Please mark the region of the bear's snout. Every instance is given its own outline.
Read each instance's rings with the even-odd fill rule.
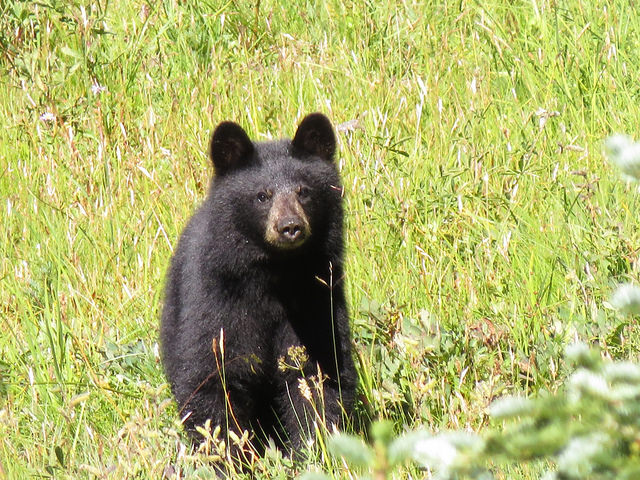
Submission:
[[[278,193],[274,197],[267,221],[265,236],[265,240],[271,245],[280,249],[291,249],[302,245],[311,234],[310,226],[306,215],[295,193]]]
[[[303,234],[301,223],[299,218],[295,217],[291,217],[281,220],[278,224],[277,229],[279,234],[283,240],[288,241],[294,242],[302,236]]]

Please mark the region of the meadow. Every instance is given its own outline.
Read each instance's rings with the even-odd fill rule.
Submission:
[[[350,430],[364,436],[368,420],[389,419],[397,433],[410,429],[485,431],[489,404],[505,394],[540,395],[560,389],[568,371],[561,357],[566,345],[578,340],[600,347],[603,357],[637,360],[640,344],[637,325],[610,308],[608,301],[616,283],[638,280],[638,190],[620,178],[603,156],[603,140],[616,131],[637,135],[640,88],[640,19],[631,1],[567,0],[420,2],[404,1],[250,2],[5,0],[0,7],[0,478],[211,478],[207,454],[189,451],[159,362],[157,338],[165,270],[180,231],[205,194],[212,169],[207,153],[209,137],[217,122],[233,119],[256,140],[290,136],[304,114],[321,110],[335,123],[345,190],[348,294],[360,384],[357,416]],[[355,478],[319,447],[301,468],[274,450],[252,467],[254,478],[290,478],[307,469],[325,470],[336,478]],[[534,467],[508,467],[498,478],[538,478]],[[428,473],[407,466],[393,478],[428,478]]]

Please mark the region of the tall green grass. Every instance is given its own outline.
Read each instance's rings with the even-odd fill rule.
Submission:
[[[157,328],[165,269],[181,228],[205,194],[211,169],[206,153],[209,134],[219,120],[237,120],[257,140],[290,135],[303,114],[320,110],[337,124],[341,168],[346,189],[349,298],[360,377],[359,425],[369,418],[390,418],[397,432],[413,427],[483,429],[488,403],[502,394],[556,389],[565,377],[561,351],[574,338],[599,344],[613,358],[637,358],[638,329],[605,307],[615,282],[638,278],[637,191],[615,178],[601,156],[601,140],[617,130],[634,134],[640,119],[637,56],[640,22],[634,8],[624,1],[412,2],[190,2],[166,1],[28,2],[10,0],[0,4],[0,469],[0,477],[113,478],[180,478],[209,468],[205,458],[186,452],[157,353]],[[294,474],[288,461],[272,452],[254,468],[256,477],[287,478]],[[330,463],[322,449],[312,463]],[[334,464],[335,477],[348,475]],[[535,476],[524,470],[517,478]]]

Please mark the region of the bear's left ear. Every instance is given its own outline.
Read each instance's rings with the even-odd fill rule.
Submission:
[[[308,115],[302,120],[292,141],[292,145],[294,149],[300,152],[317,156],[326,161],[332,161],[336,150],[336,138],[331,124],[328,118],[320,113],[313,113]]]
[[[223,122],[218,125],[213,134],[210,145],[210,154],[215,170],[215,175],[223,175],[228,171],[250,163],[252,159],[254,151],[254,145],[244,130],[237,124],[233,122]]]

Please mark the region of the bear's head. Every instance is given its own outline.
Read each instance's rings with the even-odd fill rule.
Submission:
[[[326,237],[320,242],[326,242],[331,229],[340,228],[342,219],[341,202],[342,190],[334,160],[336,140],[330,121],[319,112],[306,116],[300,123],[293,139],[267,142],[252,142],[242,127],[232,122],[224,122],[218,125],[212,136],[210,154],[215,170],[211,195],[217,199],[218,214],[224,215],[242,237],[271,251],[290,252],[301,250],[319,236]]]

